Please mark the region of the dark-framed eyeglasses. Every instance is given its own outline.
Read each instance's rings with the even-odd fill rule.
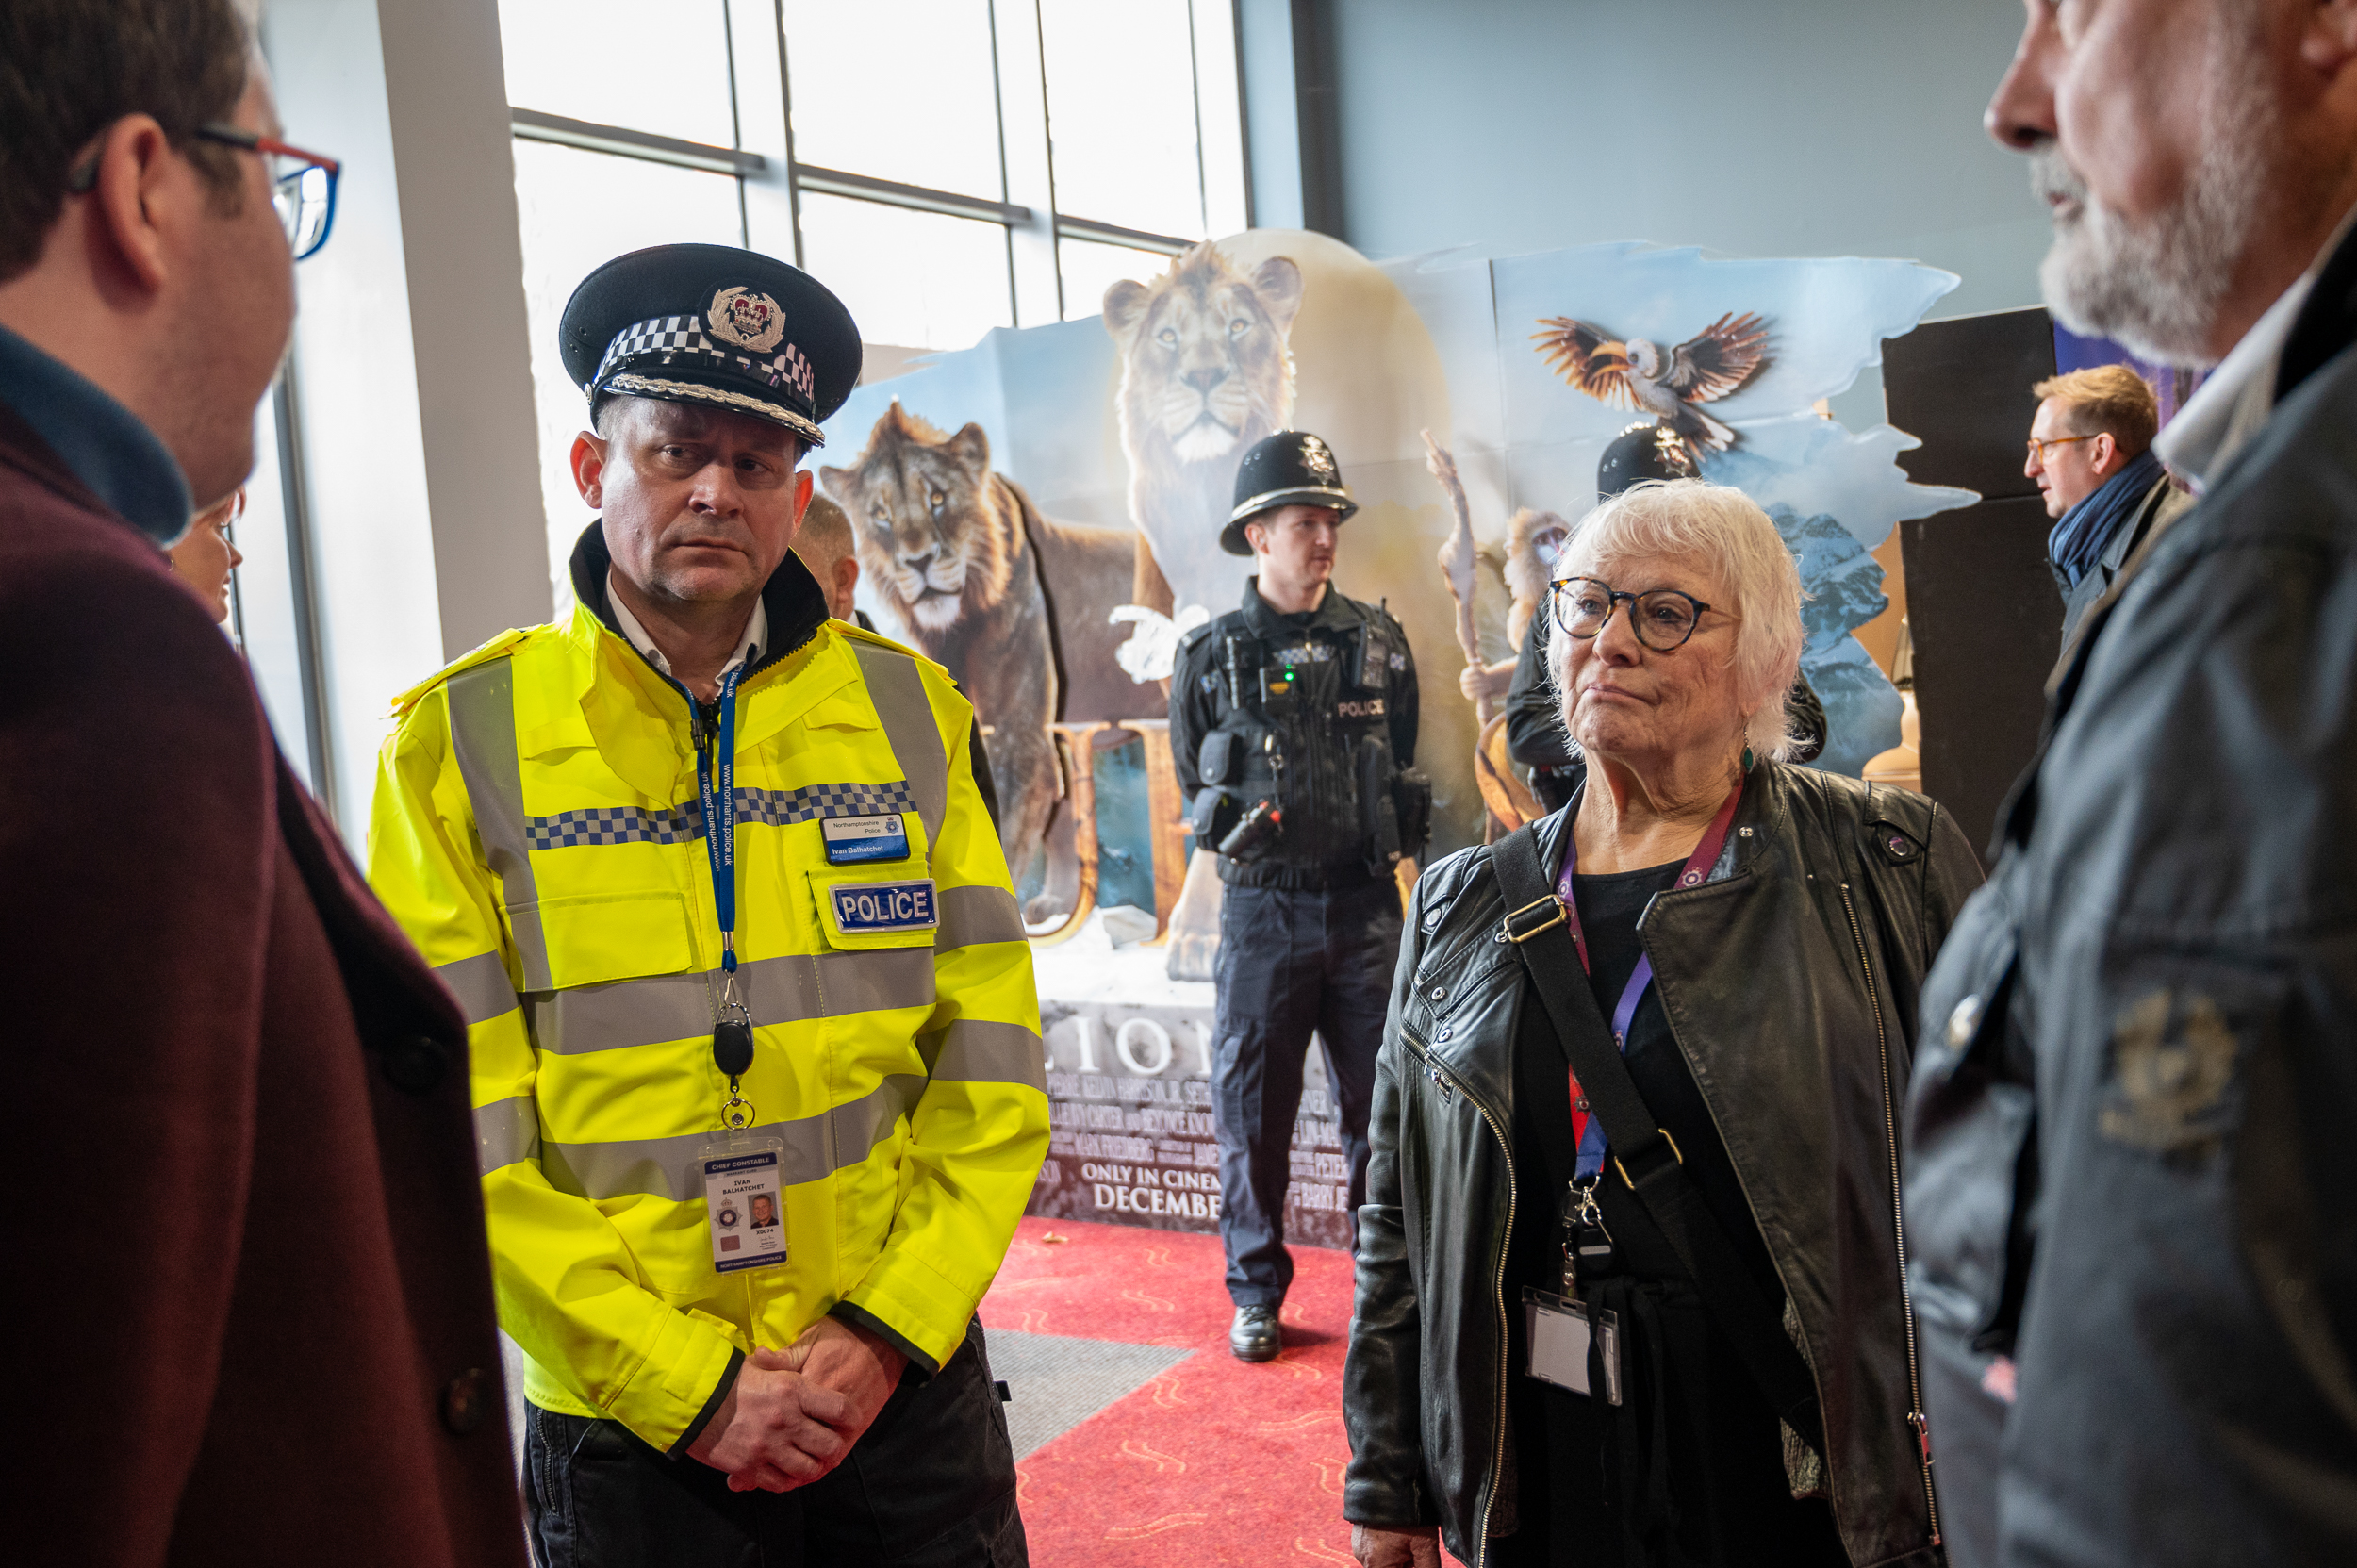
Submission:
[[[1550,607],[1557,626],[1571,635],[1586,640],[1599,635],[1621,602],[1630,604],[1630,627],[1640,644],[1655,652],[1671,652],[1684,645],[1696,631],[1702,614],[1714,607],[1680,590],[1666,587],[1638,592],[1616,591],[1601,580],[1576,575],[1550,583]]]
[[[2083,435],[2066,437],[2045,438],[2030,437],[2027,441],[2027,450],[2029,457],[2043,466],[2047,460],[2047,449],[2059,446],[2096,438],[2096,435]]]
[[[231,125],[215,123],[200,125],[194,133],[197,138],[256,153],[268,159],[273,184],[272,202],[295,260],[303,260],[321,250],[332,230],[340,166],[337,159],[288,144],[276,139]],[[68,189],[77,195],[94,189],[100,161],[95,152],[69,174]]]

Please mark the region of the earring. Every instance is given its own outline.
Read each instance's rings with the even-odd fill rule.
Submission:
[[[1747,743],[1743,751],[1741,761],[1741,770],[1747,774],[1753,769],[1755,763],[1754,752]]]

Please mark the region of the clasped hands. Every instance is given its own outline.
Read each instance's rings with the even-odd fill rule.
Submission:
[[[728,1474],[730,1490],[784,1492],[817,1481],[838,1465],[876,1418],[898,1384],[907,1358],[875,1333],[823,1316],[784,1350],[758,1348],[747,1359],[722,1405],[688,1451],[692,1458]]]

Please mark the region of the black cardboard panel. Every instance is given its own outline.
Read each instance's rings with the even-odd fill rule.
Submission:
[[[2044,684],[2059,654],[2062,601],[2046,560],[2046,538],[2052,524],[2038,497],[2003,499],[1904,523],[1902,536],[1921,740],[1922,790],[1951,811],[1976,849],[1986,851],[2003,799],[2035,752],[2045,708]]]
[[[1888,421],[1923,442],[1919,449],[1899,454],[1899,463],[1915,483],[1970,488],[1986,500],[2036,494],[2035,483],[2023,474],[2024,444],[2038,404],[2029,388],[2056,372],[2052,322],[2043,307],[1932,321],[1886,344],[1884,382]]]

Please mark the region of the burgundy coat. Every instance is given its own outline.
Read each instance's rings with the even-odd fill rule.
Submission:
[[[151,542],[98,503],[14,413],[0,404],[0,1337],[10,1369],[0,1416],[7,1560],[25,1564],[508,1565],[523,1557],[469,1107],[463,1016],[368,890],[327,819],[281,761],[248,671]]]

